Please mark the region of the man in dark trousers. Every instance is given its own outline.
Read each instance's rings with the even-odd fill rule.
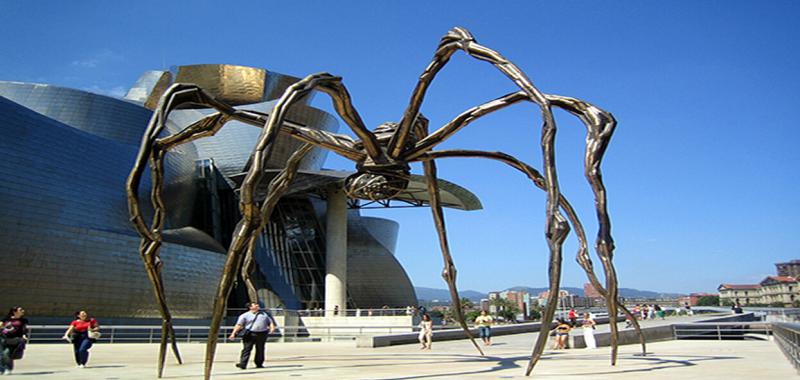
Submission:
[[[228,338],[233,341],[240,331],[244,330],[242,337],[243,347],[240,357],[240,362],[234,365],[241,369],[246,369],[247,365],[249,361],[251,352],[254,346],[256,350],[254,362],[257,368],[263,368],[263,364],[265,359],[265,346],[268,334],[274,332],[276,328],[275,321],[268,312],[260,310],[260,303],[252,302],[247,304],[249,310],[238,317],[235,327]]]

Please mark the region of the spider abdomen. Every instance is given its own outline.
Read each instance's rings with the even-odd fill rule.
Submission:
[[[393,198],[408,187],[409,177],[409,172],[381,171],[368,171],[364,172],[358,172],[346,178],[344,185],[344,191],[349,197],[354,198],[374,201],[390,199]]]

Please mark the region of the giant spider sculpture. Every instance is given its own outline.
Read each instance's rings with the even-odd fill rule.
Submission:
[[[344,191],[351,198],[373,200],[391,199],[407,188],[410,175],[409,163],[422,162],[431,206],[444,262],[442,275],[448,284],[456,317],[474,346],[484,355],[466,325],[456,285],[456,268],[449,249],[437,180],[436,159],[456,157],[474,157],[498,160],[522,172],[539,188],[547,193],[545,233],[550,252],[548,301],[541,320],[552,321],[557,306],[562,257],[562,245],[572,225],[579,241],[577,260],[592,284],[605,298],[610,318],[615,321],[619,309],[631,316],[618,300],[617,276],[612,261],[614,247],[600,167],[602,159],[616,124],[611,114],[579,99],[541,93],[520,69],[497,52],[477,43],[467,29],[456,27],[443,36],[431,62],[420,77],[400,122],[382,124],[373,131],[367,129],[351,102],[350,96],[340,78],[326,73],[313,74],[289,86],[269,114],[236,109],[215,99],[204,90],[193,84],[174,84],[163,94],[146,131],[134,166],[126,184],[131,221],[142,238],[140,252],[153,287],[162,317],[162,329],[157,376],[162,377],[168,340],[179,363],[181,360],[164,291],[159,254],[165,220],[165,206],[162,198],[165,153],[176,146],[214,134],[228,121],[235,120],[263,128],[251,157],[249,169],[241,186],[240,207],[242,218],[235,228],[215,298],[205,358],[205,379],[209,378],[228,295],[240,271],[252,301],[257,301],[256,291],[250,280],[254,247],[280,197],[286,192],[297,172],[300,161],[314,146],[330,150],[355,162],[357,172],[344,180]],[[518,86],[519,90],[467,110],[430,134],[427,119],[419,112],[428,86],[457,50],[493,65]],[[505,153],[470,150],[432,150],[439,144],[476,119],[521,101],[536,103],[543,117],[542,145],[544,173]],[[595,247],[605,273],[605,287],[594,273],[585,233],[575,211],[560,192],[556,174],[554,146],[556,126],[550,107],[562,108],[579,118],[586,125],[585,175],[594,193],[599,229]],[[335,110],[360,140],[347,136],[283,123],[291,105],[312,90],[322,91],[332,98]],[[290,157],[285,168],[269,182],[266,198],[259,202],[256,198],[256,190],[265,175],[264,168],[280,132],[306,143]],[[160,136],[172,110],[197,107],[216,110],[173,135]],[[151,200],[154,210],[152,224],[146,224],[139,205],[138,188],[148,162],[151,170]],[[548,338],[548,326],[545,322],[534,346],[526,372],[528,376],[542,354]],[[611,323],[612,366],[617,358],[617,323]],[[636,328],[644,351],[644,340],[637,324]]]

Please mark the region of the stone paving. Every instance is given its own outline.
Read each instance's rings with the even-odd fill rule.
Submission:
[[[353,341],[321,343],[273,343],[268,345],[268,360],[266,368],[241,370],[234,367],[241,345],[237,343],[220,344],[213,374],[216,379],[457,379],[465,378],[484,379],[525,379],[524,372],[532,344],[536,337],[536,333],[495,337],[491,347],[485,347],[486,357],[480,357],[468,341],[434,342],[432,350],[420,350],[416,344],[378,348],[356,348]],[[669,341],[649,343],[649,356],[640,356],[636,345],[621,346],[618,366],[609,365],[609,348],[547,351],[530,378],[537,379],[689,379],[770,379],[794,377],[798,374],[773,341]],[[13,376],[30,379],[156,379],[155,360],[158,345],[146,344],[100,344],[93,348],[88,368],[75,369],[69,344],[32,344],[19,362]],[[186,363],[179,366],[170,358],[165,371],[165,379],[202,379],[204,345],[195,343],[180,345]]]

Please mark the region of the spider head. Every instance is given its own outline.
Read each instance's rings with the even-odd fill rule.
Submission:
[[[344,184],[344,192],[351,198],[363,199],[373,201],[390,199],[396,196],[407,188],[410,176],[410,172],[407,165],[402,166],[380,167],[366,167],[362,168],[356,173],[346,178]]]

